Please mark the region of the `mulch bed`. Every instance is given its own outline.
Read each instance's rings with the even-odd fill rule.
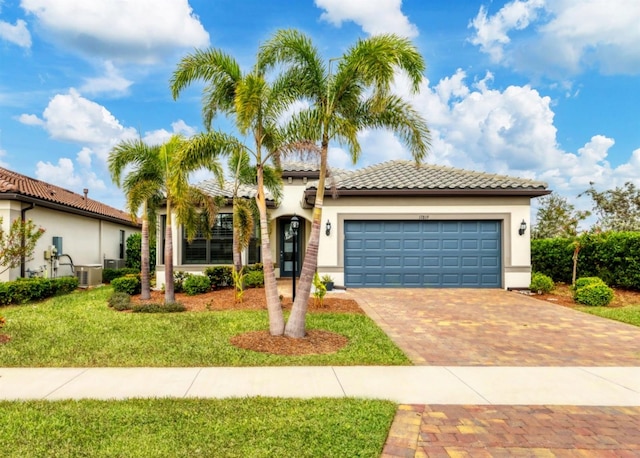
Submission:
[[[345,336],[324,330],[307,330],[305,338],[296,339],[284,336],[271,336],[268,330],[249,332],[237,335],[230,339],[230,343],[238,348],[272,354],[294,356],[316,354],[324,354],[337,352],[347,344],[348,340]],[[266,303],[265,290],[261,288],[246,289],[241,302],[235,301],[235,291],[231,288],[227,288],[191,296],[181,293],[176,293],[176,301],[182,304],[188,311],[197,312],[239,310],[266,310]],[[365,314],[355,300],[329,296],[325,296],[322,306],[311,297],[308,301],[308,313],[348,313]],[[164,303],[164,293],[160,291],[152,291],[150,300],[142,301],[139,295],[132,297],[132,302],[140,304],[149,303]],[[292,305],[291,298],[283,297],[281,301],[284,310],[290,310]]]
[[[583,306],[581,304],[577,304],[573,299],[572,292],[569,285],[561,283],[558,283],[552,292],[547,294],[535,294],[530,297],[545,301],[571,308]],[[634,291],[618,289],[614,289],[614,298],[608,307],[624,307],[630,305],[636,305],[640,304],[640,291]]]

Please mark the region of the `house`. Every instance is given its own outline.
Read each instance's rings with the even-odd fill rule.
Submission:
[[[106,263],[108,267],[124,267],[126,240],[131,234],[140,232],[139,222],[133,222],[129,214],[89,198],[87,188],[82,195],[68,190],[0,167],[0,213],[4,230],[8,230],[11,222],[17,218],[31,220],[46,231],[39,241],[35,249],[32,260],[26,260],[20,267],[8,270],[0,275],[0,281],[7,281],[35,274],[39,275],[58,276],[78,275],[82,284],[91,280],[91,283],[101,282],[101,270]],[[84,276],[78,273],[88,272]]]
[[[468,287],[517,288],[529,287],[531,274],[530,245],[530,200],[550,193],[545,183],[536,181],[427,164],[417,165],[412,161],[394,160],[353,171],[336,171],[326,182],[318,263],[318,273],[331,275],[337,285],[348,287]],[[270,241],[277,277],[293,276],[294,257],[298,276],[311,226],[312,212],[318,184],[318,166],[299,162],[283,164],[284,195],[280,202],[270,201]],[[213,237],[209,240],[197,239],[188,244],[181,230],[173,230],[175,269],[198,273],[211,264],[231,264],[231,206],[219,213]],[[258,231],[245,255],[245,263],[260,261]],[[229,189],[209,188],[212,182],[205,182],[198,185],[215,195],[229,195]],[[292,236],[290,221],[295,214],[301,221],[297,238]],[[157,280],[159,285],[164,282],[164,268],[158,265]],[[250,190],[244,189],[244,196],[252,197]]]

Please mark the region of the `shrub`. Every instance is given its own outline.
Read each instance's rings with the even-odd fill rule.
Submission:
[[[252,288],[264,287],[264,272],[261,270],[253,270],[255,271],[250,271],[246,274],[244,283],[247,287]]]
[[[131,308],[130,301],[131,303],[131,298],[129,294],[122,292],[114,292],[108,300],[108,305],[118,311],[130,310]]]
[[[141,271],[141,253],[142,237],[141,233],[134,233],[129,236],[126,241],[126,266]],[[151,272],[155,272],[156,262],[156,249],[155,238],[151,238],[149,246],[149,263]]]
[[[74,277],[63,277],[51,279],[47,278],[35,277],[33,278],[20,278],[14,281],[0,283],[0,305],[21,304],[31,301],[40,300],[59,294],[66,294],[75,290],[78,286],[78,280]]]
[[[182,285],[184,292],[188,295],[193,295],[202,294],[207,292],[211,290],[211,284],[208,276],[200,275],[191,275],[184,279],[183,286]]]
[[[182,312],[187,309],[181,304],[176,302],[169,304],[163,304],[153,303],[134,305],[131,310],[135,313],[169,313]]]
[[[609,304],[613,298],[614,294],[612,289],[607,286],[603,283],[596,283],[592,284],[589,284],[580,288],[576,289],[574,297],[576,302],[589,306],[605,306]]]
[[[63,294],[67,294],[72,292],[76,290],[79,285],[79,281],[77,277],[62,277],[51,280],[52,287],[52,291],[54,295]]]
[[[239,270],[232,269],[232,276],[235,294],[235,302],[242,302],[243,300],[246,274],[244,272],[244,267]]]
[[[316,305],[322,308],[323,304],[324,298],[326,294],[327,290],[326,286],[322,282],[317,272],[313,276],[313,283],[314,289],[313,294]]]
[[[577,279],[575,284],[574,287],[574,291],[576,291],[581,288],[591,285],[605,285],[606,287],[606,284],[601,278],[597,277],[582,277]]]
[[[115,269],[111,268],[103,269],[102,275],[102,279],[103,283],[111,283],[114,279],[122,277],[126,275],[134,274],[138,274],[140,271],[140,269],[130,268],[123,268]]]
[[[174,271],[173,278],[174,276],[174,292],[179,293],[184,291],[184,284],[185,280],[191,276],[192,274],[182,271]]]
[[[555,285],[552,279],[548,276],[544,274],[535,271],[532,275],[531,283],[529,287],[531,291],[536,292],[540,294],[545,294],[550,292],[554,289]]]
[[[125,276],[114,279],[111,283],[113,287],[114,292],[122,292],[127,294],[132,295],[140,294],[141,288],[141,284],[139,275],[134,275],[130,274]]]
[[[254,271],[263,271],[263,264],[261,263],[253,263],[255,264],[251,264],[244,267],[244,269],[246,273]]]
[[[220,288],[227,287],[234,285],[233,278],[232,274],[233,270],[231,266],[213,266],[205,269],[204,274],[209,277],[211,286],[214,289]]]

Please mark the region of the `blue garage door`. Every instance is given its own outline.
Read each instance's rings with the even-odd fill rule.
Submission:
[[[374,287],[501,287],[501,223],[497,221],[345,221],[344,259],[345,263],[345,285],[353,287],[361,286]]]

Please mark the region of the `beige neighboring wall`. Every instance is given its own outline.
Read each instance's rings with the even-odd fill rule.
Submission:
[[[466,220],[502,220],[502,252],[503,288],[529,287],[531,270],[530,259],[530,197],[413,197],[409,198],[395,197],[380,197],[373,199],[357,197],[341,197],[335,200],[330,197],[324,201],[323,216],[323,228],[327,219],[332,222],[331,236],[326,236],[323,229],[321,235],[318,262],[318,270],[320,274],[328,273],[333,277],[337,285],[344,285],[344,261],[343,257],[344,237],[344,222],[348,220]],[[518,230],[522,219],[527,223],[527,231],[520,237]]]

